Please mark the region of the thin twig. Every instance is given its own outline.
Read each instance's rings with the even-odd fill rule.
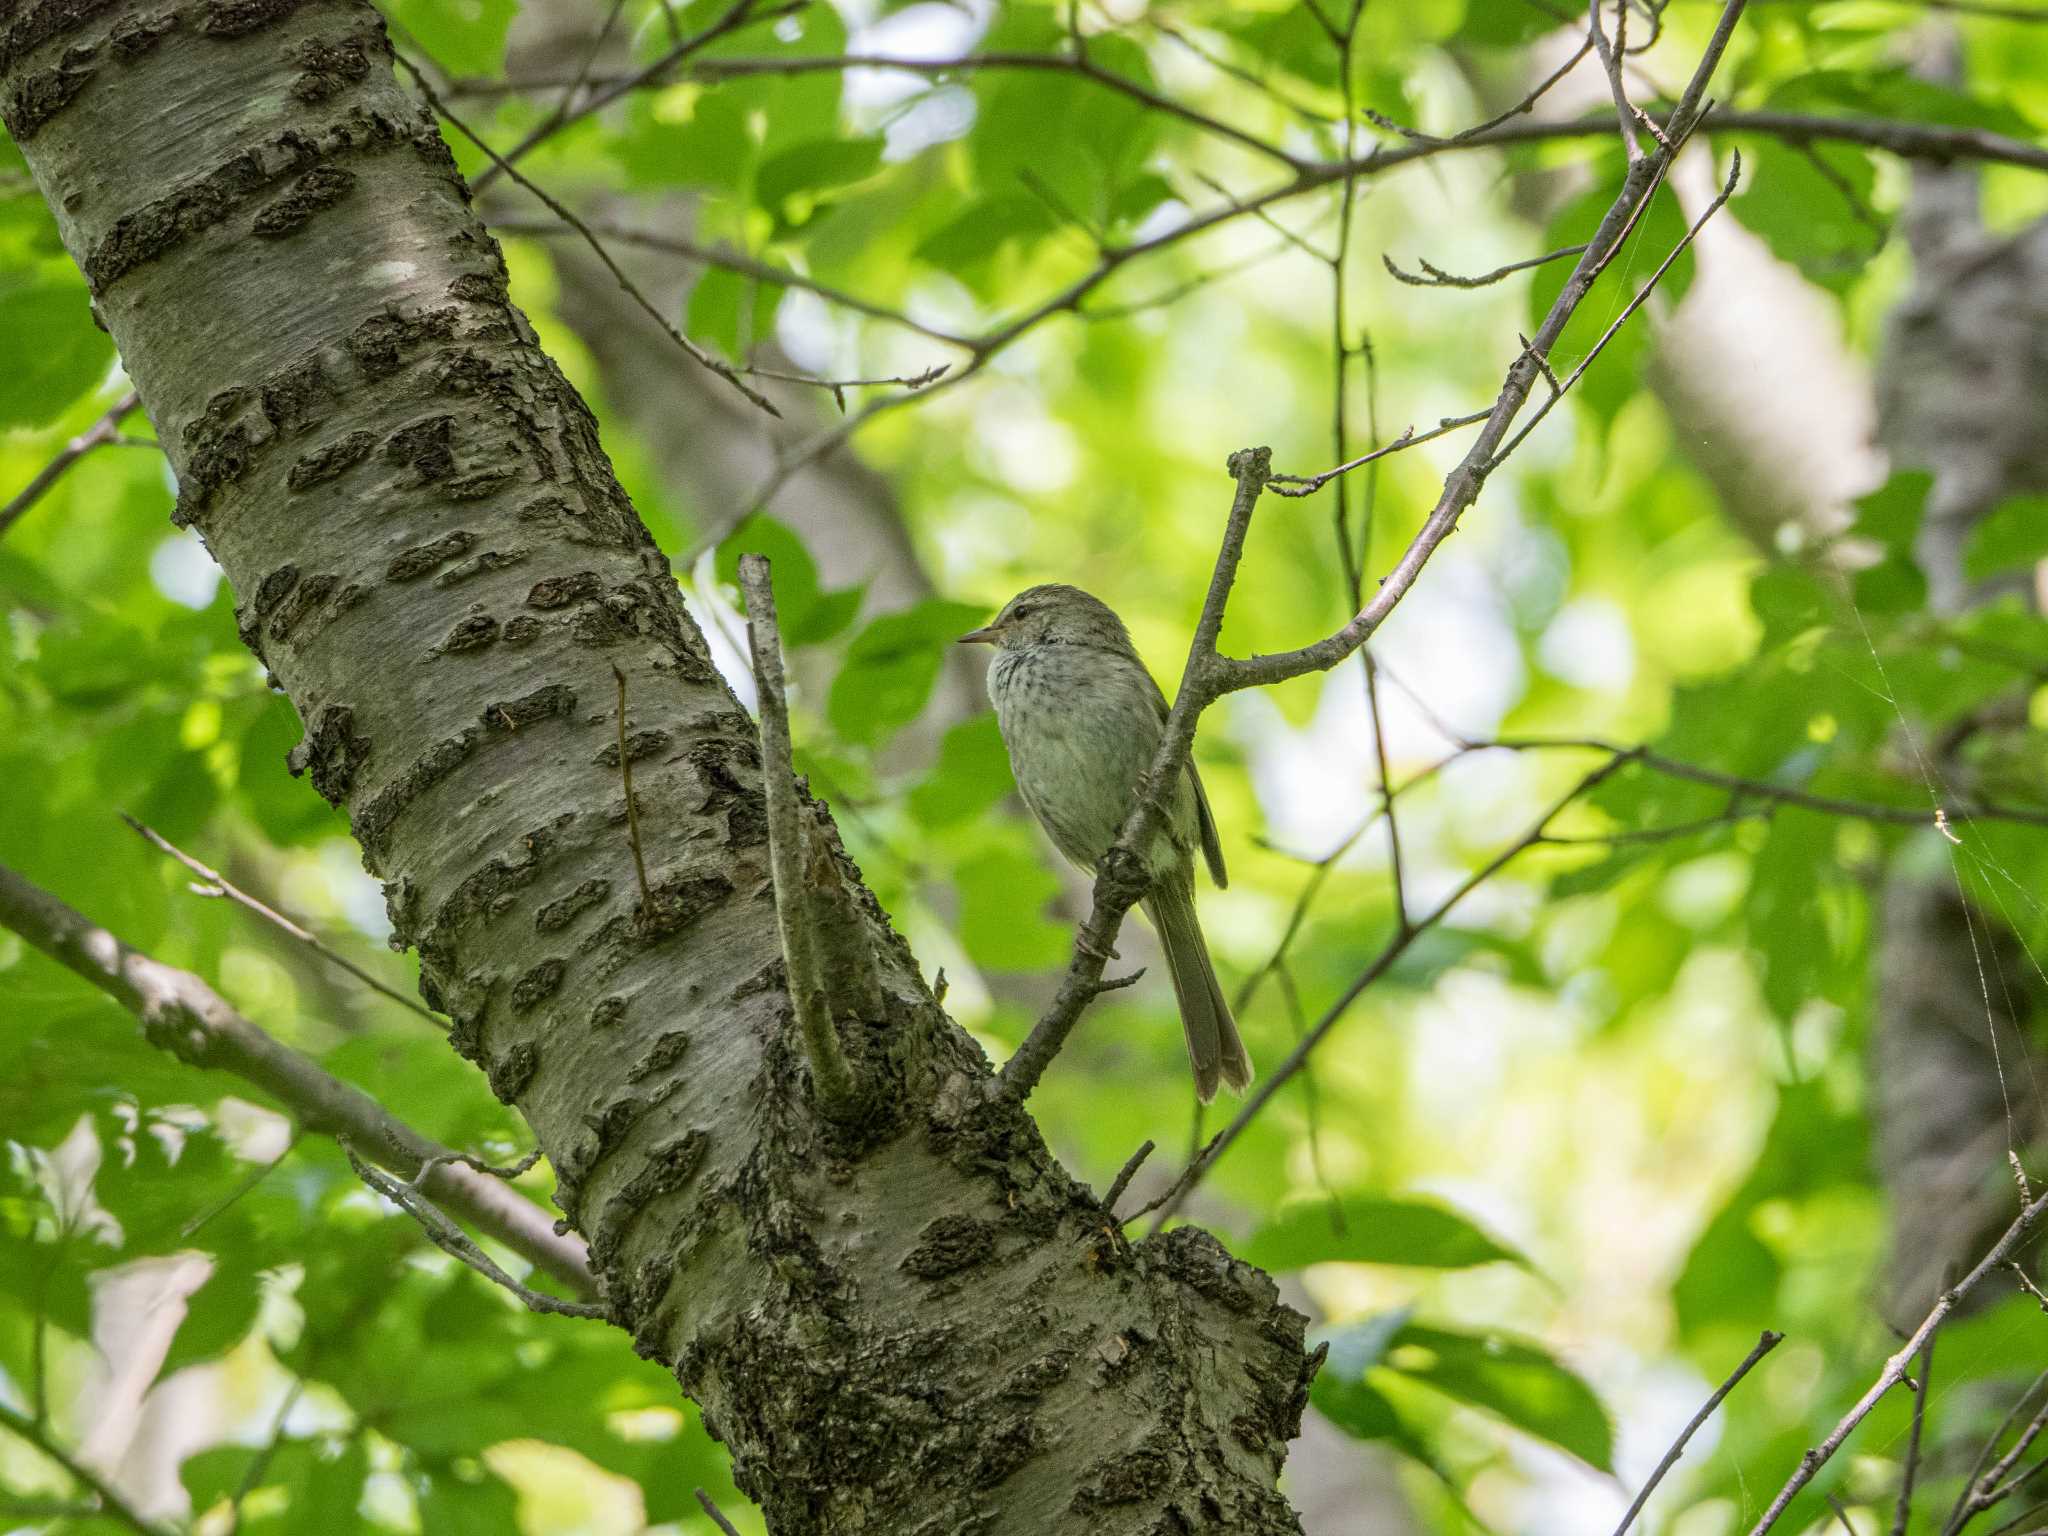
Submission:
[[[1637,1494],[1615,1530],[1614,1536],[1624,1536],[1663,1479],[1680,1458],[1691,1438],[1754,1366],[1783,1340],[1784,1334],[1765,1330],[1752,1350],[1721,1384],[1679,1434]]]
[[[1577,382],[1621,328],[1645,302],[1680,255],[1689,248],[1707,221],[1723,207],[1734,193],[1741,170],[1740,150],[1733,152],[1731,169],[1720,193],[1702,212],[1643,285],[1608,326],[1570,375],[1560,384],[1553,383],[1553,391],[1503,449],[1493,463],[1495,467],[1519,446],[1541,422],[1551,409]]]
[[[1393,441],[1325,471],[1310,476],[1274,475],[1268,485],[1273,494],[1293,498],[1310,496],[1331,481],[1352,471],[1406,449],[1432,440],[1464,427],[1486,420],[1492,413],[1488,410],[1440,420],[1438,426],[1419,433],[1411,426]]]
[[[1620,134],[1627,160],[1632,164],[1644,156],[1635,132],[1638,114],[1628,101],[1621,68],[1621,55],[1625,46],[1626,0],[1617,5],[1617,33],[1614,46],[1610,48],[1602,26],[1600,14],[1603,0],[1589,0],[1589,37],[1598,56],[1609,84],[1610,93],[1616,110]]]
[[[611,1311],[604,1304],[567,1301],[526,1287],[495,1263],[466,1233],[409,1184],[403,1183],[364,1161],[346,1138],[339,1142],[353,1170],[367,1186],[411,1215],[435,1245],[507,1291],[535,1313],[608,1320]]]
[[[68,441],[55,457],[38,472],[21,491],[0,508],[0,537],[4,537],[13,524],[21,517],[79,460],[100,446],[125,442],[118,430],[120,422],[139,406],[139,394],[131,389],[88,428]],[[134,439],[136,443],[157,446],[152,440]]]
[[[415,999],[394,988],[325,943],[307,929],[230,882],[225,876],[172,844],[159,833],[124,811],[120,818],[143,839],[198,877],[201,883],[190,887],[194,894],[210,898],[225,899],[253,913],[367,987],[421,1017],[445,1033],[450,1027],[447,1021]]]
[[[544,1155],[541,1149],[536,1147],[510,1165],[495,1165],[476,1155],[451,1151],[435,1155],[422,1164],[418,1172],[406,1182],[409,1189],[420,1192],[435,1171],[443,1167],[458,1165],[469,1167],[487,1176],[507,1182],[516,1180],[537,1165]]]
[[[1930,1388],[1936,1336],[1930,1335],[1922,1349],[1914,1385],[1915,1400],[1906,1455],[1902,1467],[1900,1487],[1896,1498],[1890,1536],[1906,1536],[1910,1517],[1921,1452],[1926,1405]]]
[[[1413,286],[1476,289],[1494,284],[1515,273],[1544,265],[1557,260],[1582,254],[1587,247],[1582,243],[1564,247],[1538,256],[1506,264],[1479,276],[1465,277],[1449,273],[1423,258],[1417,258],[1422,273],[1411,273],[1397,266],[1389,256],[1382,254],[1383,267],[1398,281]]]
[[[775,265],[724,247],[600,218],[586,218],[585,225],[608,240],[662,252],[781,287],[812,293],[832,305],[909,329],[943,344],[970,350],[970,340],[921,321],[912,316],[820,282],[790,268]],[[574,236],[575,231],[552,219],[493,215],[488,222],[495,231],[542,237]]]
[[[771,870],[790,1000],[812,1073],[819,1106],[830,1119],[856,1118],[864,1104],[837,1032],[817,950],[813,913],[806,898],[803,814],[795,783],[780,643],[769,560],[751,552],[740,557],[738,575],[746,610],[759,716]]]
[[[681,332],[623,271],[594,233],[572,210],[513,166],[442,102],[422,71],[402,55],[395,57],[408,72],[430,108],[465,136],[501,170],[580,235],[624,291],[692,359],[728,383],[753,404],[778,419],[781,413],[769,400],[744,382],[732,366],[711,355]]]
[[[725,1536],[740,1536],[740,1534],[704,1489],[699,1487],[694,1490],[694,1496],[706,1514]]]
[[[1888,1359],[1872,1385],[1838,1422],[1818,1446],[1806,1452],[1798,1468],[1779,1491],[1751,1531],[1749,1536],[1765,1536],[1792,1502],[1889,1390],[1903,1378],[1913,1357],[1953,1311],[1992,1271],[2002,1267],[2048,1210],[2048,1193],[2025,1208],[1992,1248],[1960,1283],[1943,1292],[1903,1346]]]
[[[2015,1260],[2009,1266],[2023,1290],[2034,1298],[2044,1312],[2048,1312],[2048,1292],[2030,1278],[2019,1261]]]
[[[1116,1175],[1100,1203],[1103,1210],[1114,1218],[1115,1207],[1143,1163],[1155,1149],[1155,1142],[1148,1139],[1138,1147]]]
[[[2048,1397],[2044,1399],[2039,1409],[2023,1428],[2007,1452],[1981,1473],[1974,1467],[1943,1529],[1944,1536],[1955,1536],[1978,1515],[2008,1498],[2038,1467],[2008,1481],[2008,1476],[2048,1425]],[[2048,1383],[2048,1372],[2041,1373],[2018,1399],[1995,1435],[1986,1444],[1984,1454],[1988,1455],[2028,1401]],[[1979,1456],[1978,1468],[1982,1467],[1984,1455]]]
[[[1175,1214],[1186,1197],[1256,1117],[1299,1070],[1347,1012],[1352,1002],[1383,977],[1418,939],[1441,924],[1466,897],[1521,854],[1538,845],[1549,826],[1563,811],[1634,759],[1631,753],[1616,753],[1581,777],[1565,794],[1551,804],[1525,833],[1469,875],[1429,912],[1396,931],[1372,962],[1353,979],[1290,1053],[1272,1072],[1256,1085],[1233,1119],[1189,1166],[1153,1224],[1155,1233]]]
[[[410,1177],[436,1157],[452,1158],[450,1150],[413,1130],[352,1084],[336,1079],[303,1055],[283,1045],[234,1010],[199,977],[155,961],[8,868],[0,864],[0,927],[6,927],[107,994],[137,1018],[149,1043],[196,1067],[217,1069],[240,1077],[281,1103],[304,1129],[350,1139],[394,1173]],[[581,1240],[555,1231],[541,1208],[494,1181],[449,1165],[435,1171],[429,1189],[435,1198],[555,1278],[589,1295],[596,1287]]]

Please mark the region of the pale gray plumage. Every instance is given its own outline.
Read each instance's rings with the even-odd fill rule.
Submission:
[[[1080,589],[1057,584],[1034,587],[1014,597],[988,626],[962,638],[998,648],[988,674],[988,688],[1020,792],[1061,853],[1090,874],[1115,841],[1132,807],[1136,787],[1158,750],[1168,706],[1113,610]],[[1199,847],[1217,886],[1228,883],[1217,832],[1198,776],[1191,762],[1175,787],[1146,859],[1154,883],[1141,904],[1159,933],[1176,993],[1199,1098],[1208,1103],[1220,1084],[1240,1093],[1252,1080],[1251,1065],[1217,980],[1196,917],[1193,890],[1195,848]]]

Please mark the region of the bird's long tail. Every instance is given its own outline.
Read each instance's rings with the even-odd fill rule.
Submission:
[[[1177,998],[1199,1099],[1205,1104],[1215,1097],[1219,1084],[1239,1093],[1248,1087],[1254,1074],[1232,1015],[1215,976],[1195,910],[1191,886],[1167,880],[1156,886],[1143,904],[1161,939]]]

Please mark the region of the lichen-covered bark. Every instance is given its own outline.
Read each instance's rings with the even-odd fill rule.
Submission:
[[[888,1109],[852,1132],[814,1116],[777,950],[753,729],[717,676],[657,551],[613,478],[591,417],[506,297],[505,271],[433,124],[395,82],[377,14],[356,0],[0,0],[0,111],[22,147],[178,471],[180,520],[201,531],[238,593],[241,631],[307,723],[291,765],[347,813],[457,1045],[531,1122],[633,1346],[672,1364],[777,1532],[1285,1532],[1297,1526],[1273,1484],[1306,1395],[1302,1324],[1265,1279],[1192,1230],[1131,1248],[1049,1156],[1028,1117],[994,1102],[981,1053],[937,1010],[906,951],[842,857],[844,944],[871,947],[883,981],[880,1003],[838,1000],[847,1051]],[[642,904],[624,826],[612,666],[628,677],[627,740],[653,898]]]

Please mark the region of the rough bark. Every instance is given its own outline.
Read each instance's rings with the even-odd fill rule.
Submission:
[[[985,1060],[929,999],[910,957],[843,859],[853,942],[872,947],[884,985],[881,1018],[838,1015],[847,1052],[887,1109],[853,1131],[817,1119],[789,1019],[768,876],[755,733],[716,674],[657,551],[612,476],[589,412],[536,343],[434,124],[396,84],[377,13],[347,0],[9,0],[0,4],[0,105],[170,454],[180,482],[179,521],[199,529],[235,587],[241,631],[307,724],[292,765],[348,813],[402,940],[419,948],[426,993],[455,1021],[454,1042],[530,1122],[633,1347],[671,1364],[776,1532],[1295,1531],[1274,1484],[1314,1366],[1271,1282],[1192,1229],[1130,1247],[1048,1154],[1028,1117],[995,1101]],[[653,900],[641,903],[626,837],[613,713],[613,665],[628,677],[628,739]]]

